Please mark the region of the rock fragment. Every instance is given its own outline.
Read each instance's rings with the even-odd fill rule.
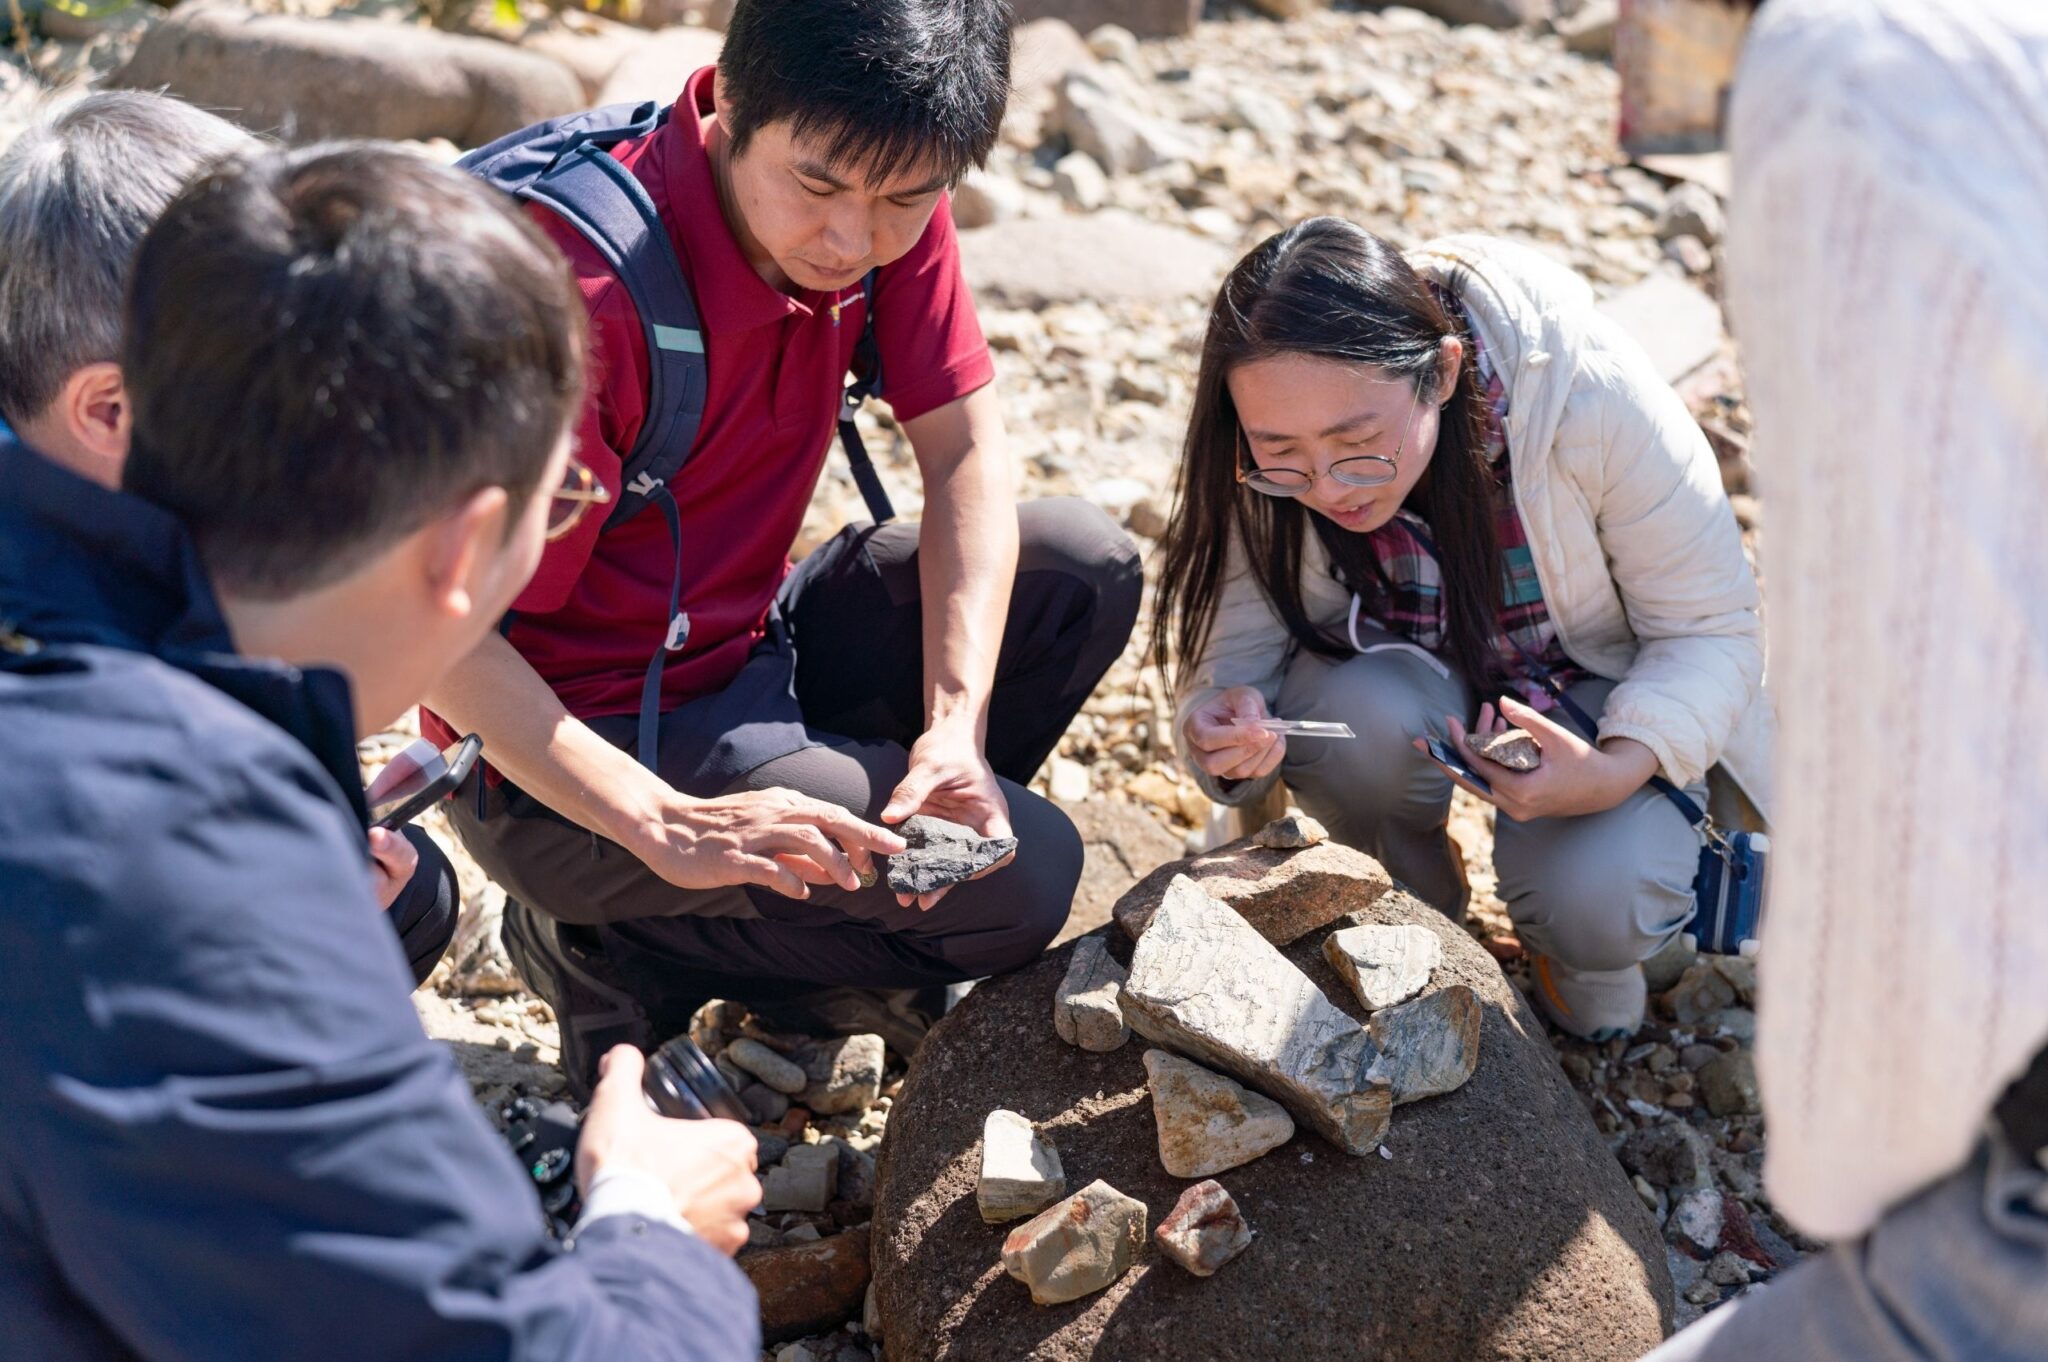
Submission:
[[[1329,841],[1327,831],[1318,821],[1303,814],[1291,813],[1267,823],[1253,838],[1254,845],[1270,849],[1303,849]]]
[[[1531,734],[1517,728],[1510,728],[1500,733],[1484,737],[1472,736],[1471,748],[1487,759],[1517,772],[1534,771],[1541,763],[1541,750]]]
[[[801,1053],[802,1066],[807,1081],[799,1100],[818,1115],[834,1115],[865,1110],[878,1100],[884,1076],[885,1044],[881,1035],[860,1034],[813,1043]]]
[[[1187,1188],[1153,1234],[1163,1254],[1195,1276],[1207,1277],[1249,1247],[1254,1236],[1229,1192],[1212,1178]]]
[[[989,1114],[984,1123],[981,1171],[977,1189],[977,1206],[984,1222],[999,1223],[1038,1213],[1066,1194],[1066,1181],[1057,1150],[1024,1116],[999,1108]]]
[[[809,1081],[803,1068],[761,1042],[748,1036],[733,1041],[722,1053],[722,1057],[776,1091],[791,1096],[803,1092]]]
[[[1367,1010],[1374,1011],[1400,1003],[1419,994],[1442,959],[1442,943],[1435,933],[1422,925],[1406,924],[1395,926],[1366,925],[1341,929],[1323,940],[1323,954],[1333,968],[1349,984]]]
[[[1723,1198],[1718,1190],[1708,1187],[1694,1190],[1677,1201],[1666,1224],[1666,1238],[1702,1259],[1714,1253],[1721,1239],[1724,1223]]]
[[[1468,985],[1454,984],[1424,998],[1375,1013],[1369,1024],[1370,1036],[1380,1053],[1368,1076],[1388,1082],[1396,1105],[1455,1091],[1477,1070],[1481,1011],[1477,996]]]
[[[1386,1080],[1368,1074],[1378,1053],[1363,1027],[1328,1001],[1312,981],[1236,913],[1185,876],[1176,876],[1137,946],[1123,996],[1124,1015],[1135,1031],[1161,1046],[1188,1054],[1272,1096],[1317,1132],[1354,1155],[1370,1154],[1384,1136],[1393,1101]]]
[[[895,829],[909,845],[906,851],[887,857],[889,888],[900,894],[932,893],[974,877],[1016,851],[1015,837],[985,838],[966,826],[928,815],[913,815]]]
[[[771,1345],[830,1331],[860,1308],[870,1282],[870,1229],[865,1225],[819,1241],[746,1254],[737,1261],[758,1295],[764,1341]]]
[[[1153,1104],[1161,1163],[1173,1177],[1205,1178],[1252,1161],[1287,1142],[1295,1132],[1295,1123],[1281,1105],[1223,1076],[1161,1050],[1148,1050],[1144,1057]]]
[[[1709,960],[1700,960],[1686,969],[1676,985],[1664,995],[1663,1004],[1676,1021],[1683,1025],[1698,1025],[1735,1002],[1735,988]]]
[[[1707,1185],[1712,1179],[1712,1148],[1704,1135],[1686,1123],[1674,1122],[1640,1128],[1626,1138],[1617,1152],[1624,1168],[1641,1176],[1653,1186],[1672,1189],[1676,1193]]]
[[[1131,1033],[1123,1017],[1119,999],[1126,972],[1110,955],[1100,936],[1080,939],[1054,999],[1054,1026],[1061,1039],[1080,1048],[1099,1053],[1113,1052],[1127,1042]]]
[[[790,1106],[790,1097],[756,1081],[739,1091],[738,1096],[756,1124],[767,1125],[779,1121],[787,1112]]]
[[[1146,1206],[1098,1179],[1010,1233],[1002,1248],[1002,1261],[1007,1273],[1029,1286],[1033,1302],[1042,1306],[1073,1300],[1109,1286],[1131,1267],[1142,1245],[1147,1221]]]
[[[1275,946],[1283,946],[1345,915],[1371,906],[1392,888],[1392,881],[1374,859],[1334,841],[1295,851],[1261,848],[1247,837],[1190,860],[1159,867],[1118,900],[1112,911],[1117,922],[1134,940],[1144,933],[1173,879],[1186,874],[1207,893],[1227,904]]]
[[[835,1149],[822,1145],[798,1145],[789,1149],[780,1164],[769,1170],[763,1184],[763,1208],[769,1212],[782,1211],[824,1212],[836,1193],[840,1157]]]
[[[1760,1098],[1753,1056],[1749,1051],[1738,1049],[1721,1054],[1699,1071],[1699,1085],[1708,1109],[1718,1118],[1760,1112]]]

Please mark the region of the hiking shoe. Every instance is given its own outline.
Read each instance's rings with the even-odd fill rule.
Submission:
[[[1549,1020],[1561,1030],[1585,1040],[1599,1042],[1631,1035],[1643,1024],[1647,1005],[1647,988],[1640,965],[1621,970],[1596,972],[1575,970],[1548,956],[1534,954],[1530,960],[1535,1001]]]
[[[504,906],[501,934],[506,951],[523,981],[553,1009],[559,1026],[562,1067],[574,1096],[587,1103],[596,1082],[599,1058],[614,1045],[626,1043],[648,1051],[656,1040],[647,1013],[640,1003],[611,979],[601,950],[588,930],[564,925],[508,896]]]
[[[865,989],[846,986],[828,987],[785,1001],[749,1007],[770,1030],[841,1036],[872,1034],[880,1035],[888,1048],[907,1061],[934,1023],[972,987],[970,983],[915,989]]]

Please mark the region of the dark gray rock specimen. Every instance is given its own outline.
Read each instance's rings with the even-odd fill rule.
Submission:
[[[900,894],[925,894],[944,889],[973,877],[1017,850],[1015,837],[985,838],[963,825],[928,815],[914,815],[895,828],[908,844],[908,850],[886,858],[889,888]]]

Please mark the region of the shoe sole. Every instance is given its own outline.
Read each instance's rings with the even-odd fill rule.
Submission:
[[[521,978],[554,1009],[560,1035],[561,1064],[571,1089],[580,1100],[588,1101],[596,1080],[598,1059],[614,1044],[629,1043],[645,1050],[652,1037],[652,1026],[643,1008],[631,997],[580,968],[562,952],[539,939],[538,913],[521,902],[508,901],[500,932],[507,952]],[[599,1010],[580,1010],[573,1006],[575,990],[600,1001]]]

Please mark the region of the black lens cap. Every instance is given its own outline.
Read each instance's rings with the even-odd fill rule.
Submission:
[[[700,1119],[708,1116],[748,1123],[751,1118],[744,1104],[708,1058],[687,1036],[677,1036],[660,1047],[650,1058],[642,1087],[654,1109],[663,1115],[683,1119]]]

